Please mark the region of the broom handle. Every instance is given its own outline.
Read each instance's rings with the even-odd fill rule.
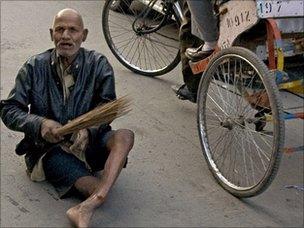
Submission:
[[[96,123],[101,124],[111,123],[113,120],[131,111],[131,109],[127,108],[129,104],[128,98],[127,100],[125,96],[118,99],[97,107],[94,109],[76,118],[70,122],[59,128],[55,130],[55,133],[59,135],[60,136],[64,136],[80,130],[83,129],[96,125]],[[79,125],[80,120],[83,120],[84,117],[92,116],[92,114],[97,111],[95,110],[101,111],[101,109],[105,109],[107,111],[113,112],[113,107],[115,112],[116,112],[114,116],[107,117],[107,118],[102,121],[98,122],[95,121],[90,123],[82,124]],[[120,106],[119,105],[122,107],[121,111],[118,115],[118,110],[116,109]],[[117,106],[112,106],[115,104]]]
[[[61,127],[57,129],[54,130],[56,135],[57,134],[60,136],[64,136],[70,133],[65,133],[63,130],[65,129],[63,127],[65,126]]]

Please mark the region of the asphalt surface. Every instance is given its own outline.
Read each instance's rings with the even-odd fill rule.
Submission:
[[[116,86],[118,97],[129,93],[134,100],[133,111],[128,115],[113,122],[113,128],[128,128],[134,130],[136,137],[135,145],[130,155],[128,167],[123,171],[104,205],[95,212],[92,221],[92,226],[145,227],[176,226],[191,227],[197,226],[236,227],[303,227],[303,191],[292,188],[286,188],[287,185],[303,186],[303,151],[290,154],[284,154],[278,174],[267,191],[256,197],[241,200],[234,197],[221,188],[214,180],[202,155],[196,124],[196,106],[192,103],[178,100],[171,91],[170,85],[183,83],[179,66],[168,74],[158,78],[149,78],[137,75],[124,68],[114,57],[105,43],[101,29],[101,12],[104,1],[1,1],[1,99],[7,96],[13,84],[17,71],[28,57],[52,47],[48,30],[51,25],[52,17],[62,8],[71,7],[81,11],[85,24],[89,31],[88,39],[83,46],[89,49],[94,49],[105,54],[114,67],[116,78]],[[81,200],[74,198],[59,200],[52,186],[47,183],[32,183],[26,175],[23,157],[18,157],[14,152],[15,145],[22,138],[22,134],[10,131],[1,122],[1,227],[66,227],[70,226],[65,214],[66,210]],[[286,131],[286,145],[303,145],[303,121],[287,122]],[[287,94],[281,94],[285,105],[298,104],[302,102]]]

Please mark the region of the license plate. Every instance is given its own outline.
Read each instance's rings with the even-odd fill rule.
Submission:
[[[304,4],[303,0],[257,0],[257,12],[259,17],[262,18],[273,18],[292,17],[304,17]]]

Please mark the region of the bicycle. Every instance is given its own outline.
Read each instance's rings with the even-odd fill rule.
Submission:
[[[107,0],[104,6],[102,14],[102,26],[105,39],[110,49],[117,59],[126,67],[132,71],[139,74],[153,77],[165,74],[175,68],[180,61],[178,32],[182,19],[181,9],[178,1],[174,0]]]

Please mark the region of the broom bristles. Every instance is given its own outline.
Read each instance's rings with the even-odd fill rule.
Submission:
[[[86,128],[91,127],[95,125],[107,124],[111,122],[115,119],[120,117],[126,114],[131,111],[130,104],[131,106],[131,100],[126,96],[125,96],[118,99],[108,103],[101,105],[90,111],[74,119],[68,123],[57,130],[57,134],[62,136],[73,133]]]

